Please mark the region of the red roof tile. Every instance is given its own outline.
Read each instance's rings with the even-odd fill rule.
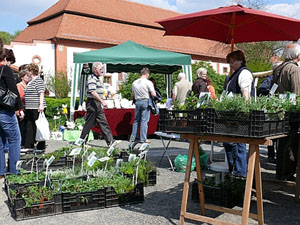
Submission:
[[[179,13],[140,4],[123,0],[61,0],[37,17],[29,21],[29,26],[13,41],[20,42],[31,42],[34,40],[50,40],[56,38],[81,41],[86,42],[103,43],[115,45],[131,40],[149,47],[172,51],[204,57],[210,57],[213,61],[213,58],[220,60],[225,58],[226,53],[219,48],[217,42],[197,38],[172,36],[163,36],[164,32],[160,25],[153,21],[178,15]]]

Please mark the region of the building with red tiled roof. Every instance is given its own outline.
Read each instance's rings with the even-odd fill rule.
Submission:
[[[192,55],[193,60],[199,60],[217,62],[225,62],[225,57],[226,53],[219,47],[219,43],[207,40],[188,37],[163,36],[164,32],[163,28],[155,21],[166,18],[180,15],[180,13],[145,5],[139,3],[123,0],[61,0],[38,16],[28,21],[28,27],[20,33],[12,43],[18,54],[17,46],[23,45],[34,46],[41,43],[46,44],[51,44],[52,53],[50,55],[55,58],[50,59],[54,67],[50,70],[59,71],[67,71],[69,65],[72,61],[74,53],[113,46],[130,40],[149,47]],[[40,63],[48,61],[37,51],[30,51],[32,55],[28,57],[33,61],[35,60]],[[22,53],[21,61],[16,63],[20,64],[24,63],[24,53]],[[216,71],[221,73],[223,71]]]

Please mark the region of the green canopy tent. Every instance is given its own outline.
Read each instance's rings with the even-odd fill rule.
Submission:
[[[84,63],[101,62],[106,64],[106,72],[139,72],[144,67],[148,67],[152,73],[172,74],[183,66],[191,66],[191,57],[188,55],[155,49],[144,46],[131,41],[126,42],[113,47],[96,50],[75,54],[73,62],[75,63],[74,76],[72,80],[71,101],[71,114],[74,113],[76,96],[78,89],[78,84],[80,83],[81,94],[80,98],[83,98],[85,80],[81,78],[82,64]],[[186,78],[190,80],[188,76]]]

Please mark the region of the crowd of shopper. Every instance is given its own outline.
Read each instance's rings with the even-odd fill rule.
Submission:
[[[45,150],[45,143],[38,143],[35,141],[36,129],[35,120],[37,119],[38,113],[45,110],[46,104],[44,98],[45,85],[43,80],[38,76],[39,72],[38,66],[34,64],[23,65],[19,67],[19,75],[18,79],[15,79],[12,69],[10,67],[16,60],[13,51],[9,49],[3,48],[2,40],[0,38],[0,88],[6,91],[8,90],[16,95],[16,102],[13,107],[9,107],[0,102],[0,179],[8,172],[12,174],[17,174],[18,172],[16,166],[17,163],[20,159],[20,153],[21,147],[26,148],[34,148],[36,143],[38,149]],[[7,161],[5,157],[7,150],[8,152],[9,160]]]

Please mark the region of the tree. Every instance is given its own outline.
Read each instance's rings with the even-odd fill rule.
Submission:
[[[14,35],[13,35],[9,33],[4,31],[0,31],[0,37],[3,41],[4,44],[10,44],[10,42],[14,40],[21,32],[21,30],[17,30],[19,31],[15,31]]]
[[[3,41],[4,44],[9,44],[14,38],[14,36],[9,33],[4,31],[0,31],[0,37]]]
[[[132,100],[132,83],[141,76],[140,75],[139,73],[129,73],[126,81],[122,83],[120,90],[117,92],[122,94],[122,98],[126,98],[127,99]],[[159,89],[162,95],[162,98],[166,98],[166,84],[165,79],[163,74],[150,74],[149,78],[151,78],[151,77],[155,79],[157,88]]]

